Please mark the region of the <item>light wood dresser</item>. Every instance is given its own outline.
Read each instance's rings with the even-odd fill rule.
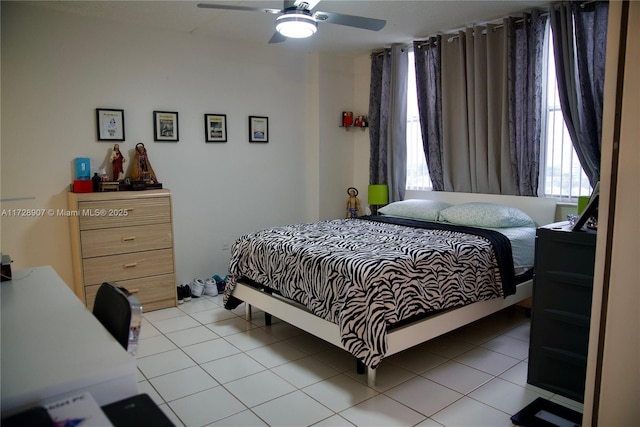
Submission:
[[[177,302],[174,259],[171,193],[168,189],[154,190],[81,193],[68,193],[70,226],[74,276],[74,291],[91,311],[98,288],[103,282],[115,282],[132,292],[140,302],[145,312],[175,306]]]

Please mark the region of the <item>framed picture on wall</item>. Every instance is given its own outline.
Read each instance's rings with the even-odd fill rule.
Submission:
[[[110,109],[96,108],[96,119],[97,137],[98,141],[125,141],[124,116],[124,110],[120,109]]]
[[[205,130],[205,139],[206,143],[227,142],[227,137],[226,114],[204,114]]]
[[[249,116],[249,142],[267,143],[269,134],[268,127],[268,117],[254,116]]]
[[[179,141],[178,112],[155,111],[153,112],[154,120],[154,141],[161,142],[175,142]]]

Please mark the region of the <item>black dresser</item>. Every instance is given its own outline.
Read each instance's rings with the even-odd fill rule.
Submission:
[[[583,402],[584,396],[595,256],[596,233],[592,231],[571,232],[567,222],[548,225],[537,229],[533,289],[532,312],[528,368],[528,383],[579,402]]]

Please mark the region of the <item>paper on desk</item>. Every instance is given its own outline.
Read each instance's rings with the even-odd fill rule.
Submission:
[[[98,404],[89,392],[73,396],[53,402],[44,405],[53,421],[55,427],[108,427],[113,425],[106,416]]]

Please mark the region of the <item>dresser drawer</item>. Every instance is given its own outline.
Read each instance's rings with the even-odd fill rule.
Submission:
[[[117,285],[125,288],[135,296],[142,305],[143,313],[162,308],[171,307],[176,306],[176,283],[174,274],[165,274],[167,275],[153,276],[138,279],[115,281]],[[92,311],[96,295],[100,284],[85,286],[85,296],[88,308]]]
[[[84,280],[85,285],[101,284],[106,281],[120,281],[154,275],[168,274],[174,272],[173,256],[173,248],[143,252],[137,252],[129,254],[115,255],[93,258],[83,260]]]
[[[160,249],[171,248],[173,243],[172,234],[172,227],[170,223],[161,224],[104,229],[86,230],[81,232],[82,257],[87,258],[152,250]]]
[[[119,227],[165,223],[171,222],[170,198],[166,197],[155,197],[146,199],[124,199],[89,201],[81,201],[78,206],[79,220],[79,229],[84,230]]]

